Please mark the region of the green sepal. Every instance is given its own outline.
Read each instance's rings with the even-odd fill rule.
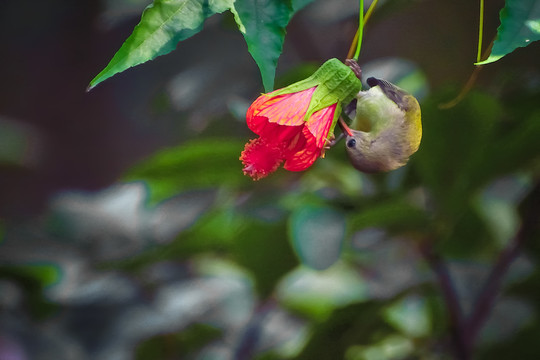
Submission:
[[[338,118],[341,112],[341,103],[349,103],[362,88],[361,82],[349,67],[336,58],[333,58],[328,60],[311,76],[303,80],[276,91],[272,93],[272,96],[299,92],[316,86],[315,92],[314,92],[304,119],[307,121],[312,114],[317,111],[337,103],[338,104],[330,133],[333,133],[333,129]]]
[[[340,117],[342,110],[342,106],[341,102],[338,102],[336,106],[336,110],[335,111],[333,120],[328,134],[327,138],[331,137],[334,133],[334,130],[337,123],[339,117]]]

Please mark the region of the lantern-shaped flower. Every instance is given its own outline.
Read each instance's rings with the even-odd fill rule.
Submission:
[[[330,59],[321,66],[313,75],[306,79],[286,87],[261,96],[255,100],[249,108],[246,117],[248,127],[260,137],[248,142],[240,157],[244,165],[243,172],[256,180],[262,178],[274,171],[284,162],[284,169],[291,171],[302,171],[312,165],[316,159],[323,155],[326,142],[333,134],[334,128],[342,110],[342,103],[348,104],[361,89],[361,82],[350,68],[337,59]]]

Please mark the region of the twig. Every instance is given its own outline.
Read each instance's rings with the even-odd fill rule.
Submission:
[[[437,277],[447,309],[449,313],[450,332],[452,341],[455,349],[457,358],[463,360],[470,360],[470,349],[467,345],[467,343],[463,337],[463,321],[464,319],[463,312],[459,303],[458,296],[449,272],[446,265],[441,257],[434,252],[431,239],[427,239],[419,246],[420,252]]]
[[[259,342],[264,322],[269,313],[276,307],[276,301],[274,297],[270,297],[265,301],[258,305],[242,334],[234,351],[234,360],[249,360],[254,358],[256,349]]]
[[[476,65],[474,69],[469,78],[460,92],[455,98],[445,103],[438,104],[439,109],[449,109],[455,106],[462,101],[465,97],[475,85],[480,72],[484,65]],[[496,37],[494,37],[490,44],[486,49],[483,54],[482,58],[487,58],[490,53],[494,43]]]
[[[513,261],[517,258],[526,239],[530,237],[540,222],[540,182],[538,182],[528,196],[527,201],[529,206],[525,209],[521,226],[513,240],[502,252],[494,265],[475,302],[470,316],[466,319],[459,304],[457,293],[454,288],[452,280],[447,268],[442,258],[434,252],[431,239],[426,240],[420,244],[420,252],[426,261],[437,276],[449,314],[451,338],[454,345],[457,358],[463,360],[471,359],[477,337],[489,315],[500,292],[503,279]]]
[[[478,334],[488,317],[499,295],[503,279],[511,264],[517,257],[520,253],[522,236],[520,231],[513,241],[503,251],[494,265],[475,302],[470,317],[466,320],[467,325],[465,329],[467,333],[466,340],[470,348],[473,348]]]
[[[500,291],[503,279],[509,268],[512,262],[516,259],[520,252],[525,240],[538,224],[540,216],[540,181],[531,192],[528,199],[530,206],[526,211],[520,228],[512,241],[503,251],[494,265],[482,289],[477,298],[466,327],[468,334],[467,339],[472,347],[479,332],[487,319]]]

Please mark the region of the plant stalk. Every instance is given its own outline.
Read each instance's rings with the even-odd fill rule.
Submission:
[[[362,39],[363,33],[363,29],[371,16],[379,0],[373,0],[367,12],[363,15],[363,0],[360,0],[359,22],[359,26],[357,31],[354,37],[350,47],[347,55],[347,59],[353,59],[357,61],[359,56]],[[364,19],[360,19],[361,16]]]

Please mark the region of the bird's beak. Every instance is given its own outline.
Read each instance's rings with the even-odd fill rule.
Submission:
[[[345,122],[342,118],[343,117],[339,117],[338,123],[343,132],[347,134],[347,135],[352,137],[353,136],[353,132],[352,131]]]

